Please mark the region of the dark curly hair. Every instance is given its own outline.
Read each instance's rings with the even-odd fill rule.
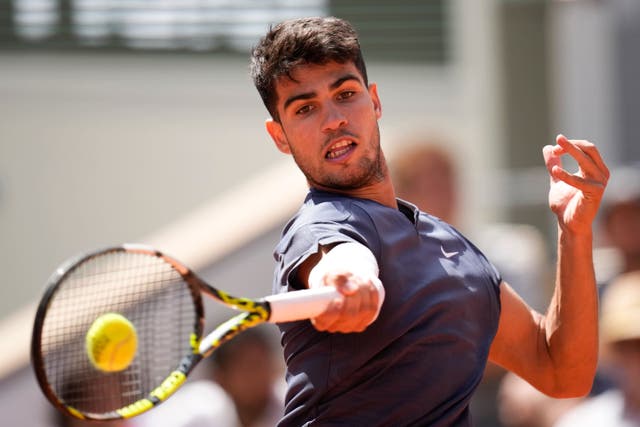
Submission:
[[[253,49],[251,54],[250,73],[254,83],[267,109],[274,120],[279,121],[279,117],[276,109],[277,99],[275,84],[277,79],[284,76],[292,79],[291,74],[297,66],[305,64],[316,64],[321,65],[330,62],[346,63],[351,61],[362,75],[364,83],[368,85],[366,69],[356,31],[349,22],[335,17],[313,17],[284,21],[270,28],[268,32]]]

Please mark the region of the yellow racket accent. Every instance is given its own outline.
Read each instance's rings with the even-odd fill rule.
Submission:
[[[163,401],[176,391],[179,386],[183,384],[186,379],[186,375],[182,372],[178,371],[174,371],[164,380],[160,386],[153,390],[150,394],[155,397],[162,401]]]
[[[177,371],[173,371],[162,383],[162,384],[151,392],[150,396],[154,398],[155,402],[149,399],[142,399],[116,411],[121,416],[124,418],[130,418],[148,410],[155,405],[165,400],[175,392],[186,380],[186,376],[183,372]]]
[[[239,297],[234,297],[222,291],[218,290],[218,295],[222,301],[231,306],[235,308],[241,309],[246,311],[257,312],[265,315],[260,317],[264,317],[266,319],[268,316],[266,309],[261,305],[252,299]]]
[[[150,400],[146,399],[142,399],[137,401],[132,404],[120,409],[116,411],[121,417],[127,419],[135,416],[146,411],[155,405]]]
[[[199,353],[204,357],[208,357],[215,349],[241,332],[264,322],[268,319],[269,314],[267,310],[258,305],[255,311],[251,312],[246,312],[239,314],[224,322],[208,335],[201,341]]]
[[[200,337],[196,334],[195,333],[191,333],[190,338],[190,344],[193,354],[199,354]]]
[[[80,412],[74,408],[69,406],[66,406],[67,410],[71,413],[76,417],[80,419],[85,419],[85,416]]]

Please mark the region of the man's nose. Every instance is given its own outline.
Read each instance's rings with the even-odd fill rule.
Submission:
[[[324,120],[323,127],[323,131],[334,131],[347,124],[347,118],[343,111],[339,108],[333,107],[328,107],[325,109],[326,113]]]

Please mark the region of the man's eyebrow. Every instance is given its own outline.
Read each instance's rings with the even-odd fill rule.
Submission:
[[[286,99],[284,103],[283,109],[285,110],[289,107],[288,106],[297,101],[300,100],[310,99],[316,96],[316,92],[307,92],[305,93],[304,93],[292,96]]]
[[[361,81],[356,75],[352,74],[348,74],[338,79],[333,83],[330,85],[330,89],[335,89],[341,86],[344,82],[352,80],[358,81],[356,82],[361,83]]]
[[[285,110],[293,103],[299,100],[311,99],[316,96],[316,92],[307,92],[295,95],[294,95],[286,99],[284,103],[283,108]],[[354,74],[349,73],[339,78],[334,82],[329,85],[329,89],[334,90],[340,86],[347,81],[354,80],[361,84],[361,80]]]

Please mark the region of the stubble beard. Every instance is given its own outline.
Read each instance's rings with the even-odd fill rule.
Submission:
[[[305,176],[311,186],[317,188],[326,188],[341,191],[351,191],[365,187],[370,184],[383,181],[386,177],[387,173],[387,169],[380,145],[380,136],[379,127],[375,126],[374,143],[368,150],[375,150],[375,156],[372,158],[365,156],[361,157],[358,162],[356,169],[348,174],[339,172],[320,176],[311,173],[308,168],[301,163],[294,153],[292,153],[294,160]],[[344,167],[346,172],[347,166]]]

